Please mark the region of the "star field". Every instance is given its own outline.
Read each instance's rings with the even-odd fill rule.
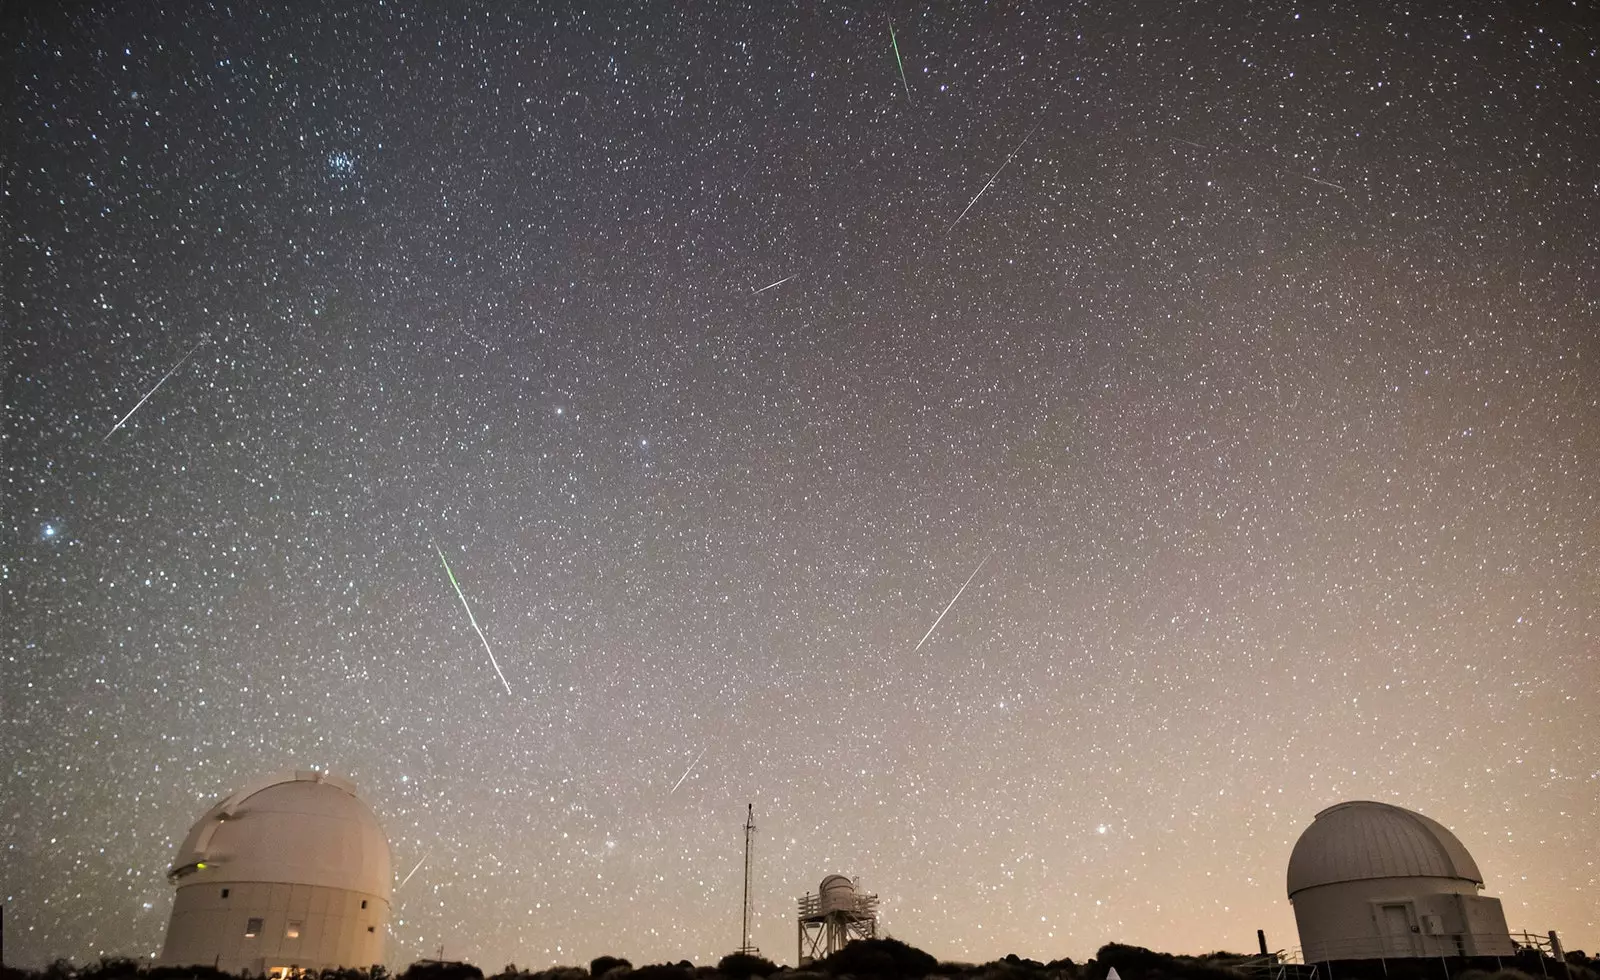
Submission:
[[[1085,957],[1109,940],[1180,952],[1298,945],[1283,880],[1291,844],[1322,807],[1364,797],[1411,807],[1450,826],[1476,858],[1514,930],[1558,930],[1570,949],[1600,945],[1600,575],[1600,110],[1600,44],[1587,6],[1297,4],[320,4],[41,5],[7,14],[3,692],[0,884],[11,964],[158,951],[173,894],[163,875],[182,835],[212,801],[266,771],[320,767],[355,780],[390,835],[397,881],[388,955],[398,965],[437,951],[483,965],[715,959],[738,945],[744,804],[756,806],[755,943],[792,962],[794,899],[838,871],[882,896],[886,931],[946,959]]]

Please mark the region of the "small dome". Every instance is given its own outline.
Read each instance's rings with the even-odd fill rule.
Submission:
[[[266,777],[217,803],[193,825],[176,855],[169,877],[181,887],[192,883],[279,882],[345,889],[389,900],[393,886],[388,840],[369,807],[356,794],[352,783],[316,772],[295,772]]]
[[[1302,890],[1328,884],[1374,878],[1423,877],[1461,879],[1481,886],[1484,880],[1476,864],[1461,842],[1444,826],[1423,815],[1392,805],[1368,801],[1343,802],[1320,812],[1298,840],[1289,859],[1286,888],[1291,899]]]
[[[818,889],[820,911],[824,913],[839,911],[854,911],[857,903],[855,886],[850,878],[837,874],[831,874],[823,879]]]

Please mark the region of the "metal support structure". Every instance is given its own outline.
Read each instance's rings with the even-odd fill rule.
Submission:
[[[851,941],[877,939],[878,895],[862,893],[848,887],[849,900],[845,908],[831,902],[825,904],[822,893],[807,895],[798,900],[797,934],[798,964],[802,968],[841,950]]]
[[[744,862],[741,943],[736,952],[749,955],[759,955],[760,950],[751,942],[751,895],[752,845],[756,829],[753,819],[753,804],[747,804],[747,820],[744,826]]]

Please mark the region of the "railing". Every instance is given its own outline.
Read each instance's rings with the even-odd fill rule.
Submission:
[[[1239,968],[1250,976],[1278,980],[1316,980],[1318,965],[1342,961],[1369,960],[1433,960],[1439,962],[1444,976],[1451,977],[1450,960],[1495,960],[1499,969],[1508,961],[1537,959],[1542,975],[1547,978],[1565,976],[1562,950],[1556,933],[1537,934],[1528,932],[1489,932],[1485,933],[1452,933],[1440,935],[1417,933],[1392,936],[1375,936],[1323,941],[1308,947],[1296,947],[1244,962]],[[1522,963],[1521,970],[1531,971],[1532,963]],[[1546,964],[1558,964],[1554,972]],[[1293,968],[1286,972],[1279,972],[1280,967]]]
[[[1235,969],[1257,980],[1316,980],[1319,971],[1316,965],[1286,960],[1287,950],[1249,959],[1236,965]]]
[[[1313,963],[1344,960],[1485,957],[1512,957],[1521,948],[1510,933],[1496,931],[1480,933],[1449,932],[1445,933],[1408,932],[1316,941],[1310,945],[1285,951],[1283,962]]]
[[[846,910],[859,917],[870,917],[876,913],[878,905],[878,896],[857,893],[854,898],[851,909]],[[823,912],[821,896],[816,894],[807,894],[797,900],[798,912],[801,919],[819,915]]]

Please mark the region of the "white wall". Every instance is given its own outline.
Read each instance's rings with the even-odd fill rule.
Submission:
[[[1343,882],[1304,889],[1292,897],[1304,961],[1473,955],[1506,955],[1512,952],[1499,900],[1478,895],[1474,883],[1452,878],[1385,878]],[[1427,918],[1436,916],[1442,935],[1429,934]]]
[[[388,901],[375,895],[319,886],[258,882],[211,882],[189,884],[178,888],[160,965],[215,965],[227,972],[247,970],[258,974],[277,966],[295,966],[307,970],[344,967],[365,968],[382,961],[389,910]],[[263,920],[255,937],[245,936],[251,918]],[[290,922],[299,923],[297,938],[287,936]]]

